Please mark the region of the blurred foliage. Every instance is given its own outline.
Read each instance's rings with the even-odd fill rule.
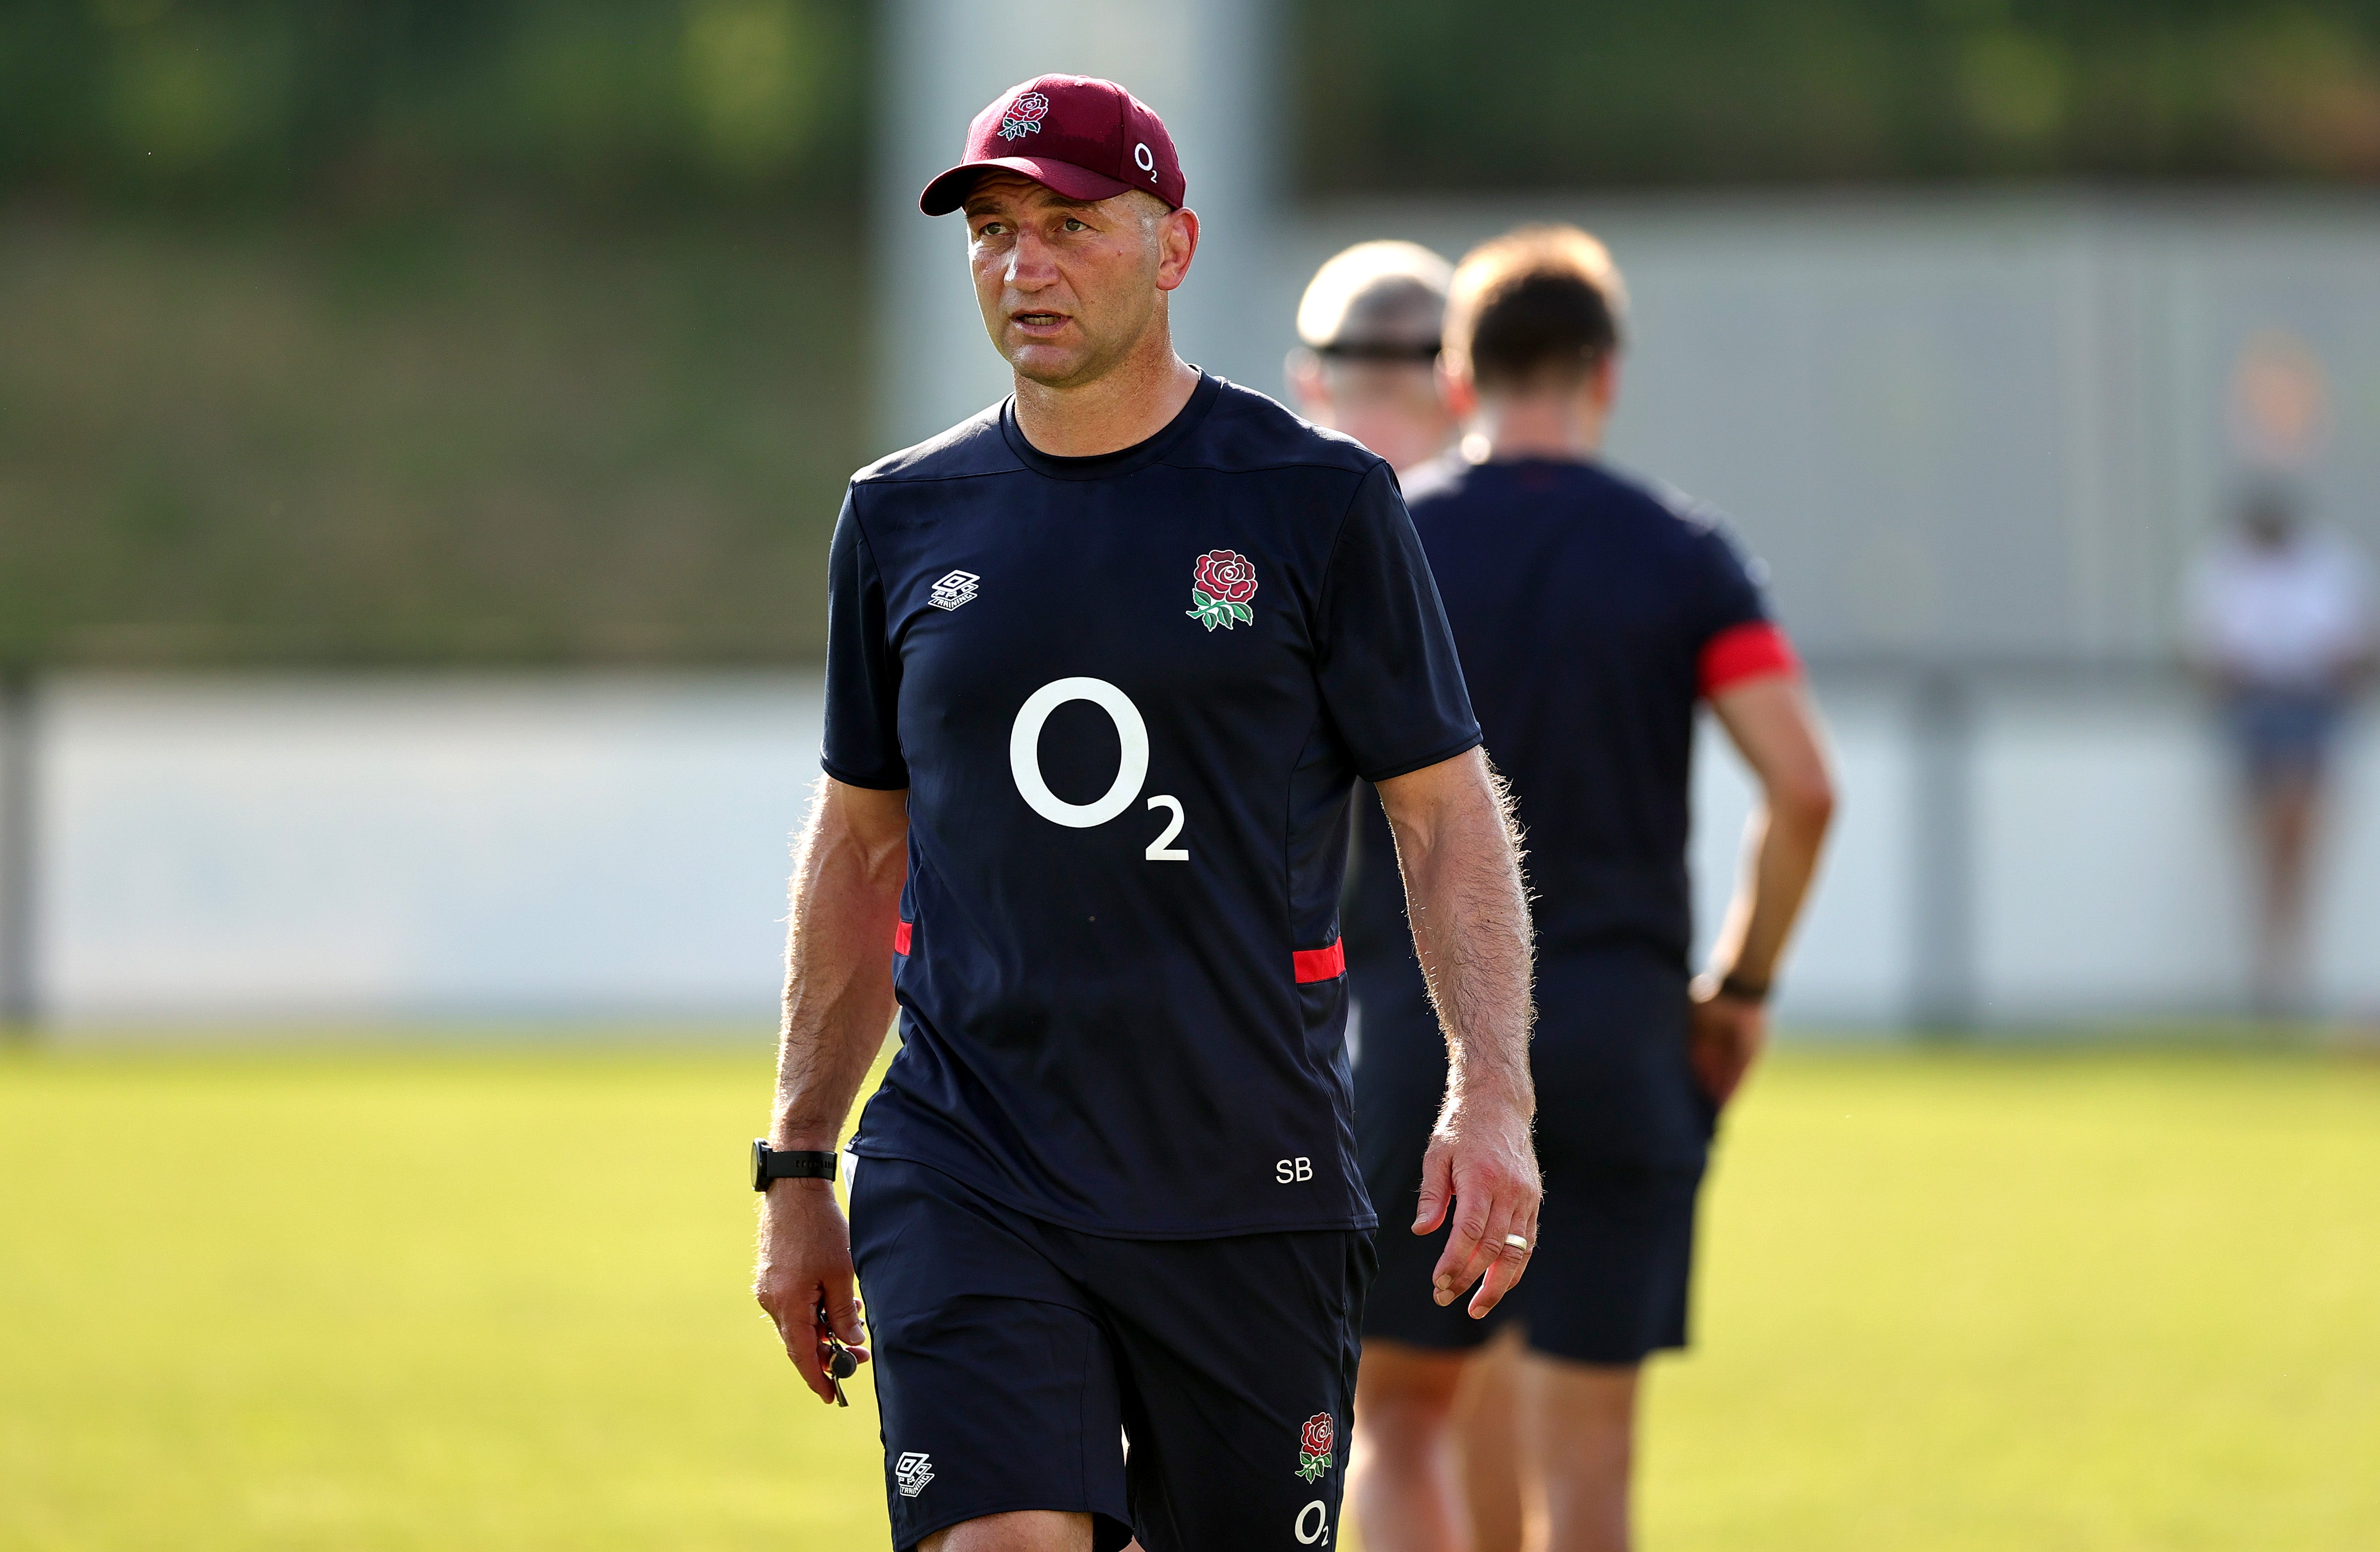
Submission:
[[[786,661],[822,653],[825,550],[844,476],[866,457],[859,258],[839,229],[822,238],[782,218],[722,214],[625,228],[514,211],[387,225],[167,223],[16,215],[0,227],[0,660],[69,664]]]
[[[6,0],[0,6],[0,660],[63,664],[783,661],[821,650],[824,548],[844,475],[865,457],[860,248],[865,16],[858,0]]]
[[[864,16],[858,0],[11,0],[0,8],[0,191],[67,190],[96,197],[186,204],[310,204],[366,214],[437,206],[461,190],[512,187],[597,206],[755,200],[801,189],[856,194],[861,159]]]
[[[773,661],[815,654],[822,633],[820,560],[843,475],[867,457],[863,217],[870,10],[859,0],[0,0],[0,663]],[[2069,175],[2380,178],[2380,0],[2249,5],[2238,0],[1670,1],[1595,8],[1529,0],[1454,8],[1427,0],[1302,0],[1292,6],[1304,187],[1327,190]]]
[[[2030,177],[2189,178],[2264,177],[2380,181],[2380,0],[1671,0],[1620,6],[1527,0],[1455,6],[1434,0],[1304,0],[1300,12],[1300,140],[1305,186],[1331,191]]]

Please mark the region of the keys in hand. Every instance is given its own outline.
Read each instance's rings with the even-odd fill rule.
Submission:
[[[849,1404],[841,1382],[855,1375],[859,1362],[835,1333],[829,1322],[821,1301],[817,1312],[816,1323],[830,1350],[825,1368],[833,1388],[837,1406],[847,1408]]]

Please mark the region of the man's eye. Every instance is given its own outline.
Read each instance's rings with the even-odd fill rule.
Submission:
[[[977,229],[978,238],[999,236],[1002,229],[1002,223],[992,221],[985,223]]]
[[[1088,230],[1087,226],[1077,218],[1068,217],[1064,224],[1064,229],[1072,231],[1076,230]]]

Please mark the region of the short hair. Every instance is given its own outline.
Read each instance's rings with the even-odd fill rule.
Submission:
[[[1439,254],[1408,240],[1379,240],[1359,243],[1338,253],[1319,268],[1305,292],[1296,316],[1300,341],[1326,359],[1402,360],[1426,363],[1437,356],[1452,266]]]
[[[1620,348],[1626,301],[1624,284],[1605,246],[1585,231],[1568,225],[1536,225],[1518,228],[1473,249],[1456,269],[1450,290],[1444,343],[1450,367],[1467,373],[1481,389],[1517,389],[1573,385]]]

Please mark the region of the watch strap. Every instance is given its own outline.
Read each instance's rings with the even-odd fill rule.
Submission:
[[[755,1191],[765,1191],[771,1181],[782,1179],[837,1179],[839,1172],[839,1155],[832,1151],[774,1150],[763,1140],[755,1140],[753,1179]]]
[[[1766,1003],[1770,992],[1770,984],[1765,982],[1755,982],[1730,974],[1721,978],[1718,987],[1718,995],[1740,1001],[1758,1005]]]

